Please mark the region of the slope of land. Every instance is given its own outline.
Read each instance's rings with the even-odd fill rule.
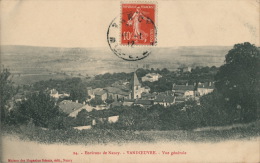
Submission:
[[[166,68],[170,70],[174,70],[183,65],[194,67],[197,66],[219,66],[223,64],[225,55],[231,47],[222,46],[190,47],[158,48],[154,48],[152,54],[146,58],[142,60],[134,62],[130,62],[122,60],[115,56],[109,48],[69,48],[47,47],[21,46],[6,45],[1,47],[1,64],[10,69],[10,70],[13,75],[13,81],[17,84],[28,84],[42,80],[47,80],[51,78],[55,79],[59,79],[71,77],[81,77],[92,76],[98,74],[120,72],[131,72],[139,68],[160,68],[158,69]]]

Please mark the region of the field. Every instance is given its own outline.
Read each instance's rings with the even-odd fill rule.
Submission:
[[[199,131],[127,131],[105,130],[99,130],[77,131],[73,130],[67,131],[51,131],[22,126],[19,128],[3,128],[2,139],[2,144],[4,148],[2,150],[2,162],[5,163],[9,159],[53,159],[67,159],[77,163],[86,162],[123,162],[146,162],[203,162],[259,162],[259,140],[260,138],[258,126],[259,122],[255,122],[244,126],[227,130],[214,130],[214,129]],[[155,151],[156,155],[126,154],[130,151]],[[104,151],[109,152],[109,151],[120,153],[117,155],[103,155]],[[84,154],[87,152],[100,152],[100,155]],[[187,154],[174,154],[174,152],[184,152]],[[169,152],[169,154],[163,154],[163,152]]]
[[[84,78],[88,76],[93,76],[97,74],[120,72],[132,72],[138,68],[166,68],[170,70],[176,70],[179,66],[184,65],[193,67],[198,66],[221,66],[224,62],[224,57],[231,47],[219,46],[207,47],[188,47],[166,48],[154,48],[152,54],[145,59],[135,62],[130,62],[124,61],[115,56],[108,47],[106,48],[69,48],[47,47],[19,46],[9,46],[1,46],[1,64],[10,69],[10,70],[13,75],[13,81],[17,84],[29,84],[40,80],[57,79],[61,79],[69,77],[80,77]]]
[[[259,130],[259,126],[260,120],[252,123],[242,125],[238,125],[230,126],[227,130],[227,126],[221,127],[208,127],[203,129],[187,130],[158,131],[139,131],[123,130],[101,129],[82,130],[82,131],[72,129],[64,130],[45,130],[37,127],[27,126],[22,126],[18,127],[12,126],[3,126],[2,131],[4,136],[7,135],[14,135],[22,140],[27,140],[36,141],[44,143],[55,143],[78,144],[100,144],[115,143],[122,144],[120,143],[145,142],[172,141],[185,142],[185,141],[204,142],[216,142],[230,140],[243,140],[256,138],[260,136]]]

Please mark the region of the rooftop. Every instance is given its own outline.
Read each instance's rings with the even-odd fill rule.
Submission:
[[[157,102],[162,102],[173,103],[174,102],[174,98],[176,97],[169,95],[164,95],[163,94],[156,96],[156,97],[154,101]]]
[[[143,97],[150,97],[148,98],[156,97],[156,94],[153,94],[144,92],[140,95]]]
[[[186,99],[184,97],[180,97],[180,95],[178,98],[178,95],[175,99],[176,102],[184,102]]]
[[[93,95],[94,95],[98,92],[102,91],[104,89],[102,88],[94,88],[96,89],[92,89]]]
[[[125,99],[124,102],[135,102],[135,100],[133,99]]]
[[[169,96],[172,95],[173,97],[174,93],[173,92],[168,90],[168,91],[163,92],[159,92],[159,95],[165,95]]]
[[[105,90],[107,90],[108,94],[109,93],[117,94],[127,96],[129,95],[129,92],[128,92],[116,87],[106,87]]]
[[[146,76],[162,76],[160,74],[156,73],[150,73],[146,74]]]
[[[192,85],[173,85],[173,90],[180,91],[178,90],[183,91],[194,91],[195,87]]]
[[[198,84],[198,88],[202,88],[213,89],[215,88],[214,82],[209,82],[205,83],[200,83]]]
[[[116,102],[111,103],[111,107],[122,106],[123,104],[123,102],[118,102],[114,101]]]
[[[139,99],[135,101],[134,104],[148,105],[152,105],[152,101],[150,100],[145,100]]]
[[[60,109],[64,112],[69,114],[75,111],[76,110],[77,110],[83,107],[84,105],[80,103],[77,103],[69,100],[65,100],[61,102],[58,104],[58,105]]]
[[[96,91],[95,94],[96,95],[100,96],[106,93],[106,91],[104,90],[99,90],[101,91]]]

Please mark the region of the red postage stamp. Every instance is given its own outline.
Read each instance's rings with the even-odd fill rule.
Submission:
[[[121,44],[124,45],[155,45],[156,43],[156,28],[155,24],[156,14],[156,4],[148,3],[149,4],[141,3],[143,4],[133,3],[122,3],[121,6],[121,37]]]

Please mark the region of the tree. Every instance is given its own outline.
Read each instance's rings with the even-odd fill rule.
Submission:
[[[233,123],[233,120],[237,118],[237,116],[235,113],[231,113],[234,111],[227,105],[223,96],[223,95],[216,91],[213,92],[208,94],[201,97],[200,100],[201,116],[203,117],[199,117],[203,126],[210,126],[223,125],[227,125]]]
[[[141,68],[140,68],[136,70],[136,73],[139,78],[143,77],[144,76],[150,72],[149,70]]]
[[[108,98],[104,101],[108,104],[110,104],[114,102],[114,98],[113,100],[112,96],[108,96]]]
[[[233,110],[233,113],[236,113],[240,115],[240,121],[247,122],[257,119],[257,105],[259,94],[259,85],[260,55],[259,48],[247,42],[243,43],[234,45],[233,49],[229,51],[225,58],[225,65],[221,66],[218,72],[215,77],[216,81],[216,88],[223,94]]]
[[[74,101],[78,100],[80,102],[84,102],[87,98],[87,94],[85,90],[83,89],[84,87],[83,88],[79,87],[75,87],[71,90],[70,95],[70,97],[69,98]]]
[[[91,119],[89,116],[88,110],[87,112],[84,108],[83,110],[81,110],[78,114],[76,118],[77,125],[81,126],[90,125],[92,121],[92,117]]]
[[[78,100],[80,102],[84,102],[87,98],[87,94],[85,90],[85,87],[81,79],[80,78],[76,78],[74,84],[69,85],[71,86],[70,95],[70,99],[74,101]]]
[[[60,121],[61,118],[57,117],[62,117],[66,115],[59,111],[58,106],[54,104],[56,103],[54,101],[49,95],[42,92],[38,92],[40,93],[34,93],[30,96],[29,96],[27,100],[22,101],[13,111],[12,115],[17,124],[25,124],[32,120],[33,123],[37,126],[43,127],[47,127],[51,124],[49,123],[54,123],[54,118],[58,118],[56,119]]]
[[[8,107],[7,109],[8,102],[12,97],[15,93],[15,90],[12,82],[9,78],[11,74],[8,69],[3,68],[0,73],[0,100],[1,118],[1,122],[4,122],[6,119],[8,115]]]
[[[103,101],[100,99],[93,98],[95,99],[91,99],[89,102],[91,106],[95,106],[103,104]]]
[[[171,72],[166,68],[163,68],[161,71],[161,75],[166,75]]]

